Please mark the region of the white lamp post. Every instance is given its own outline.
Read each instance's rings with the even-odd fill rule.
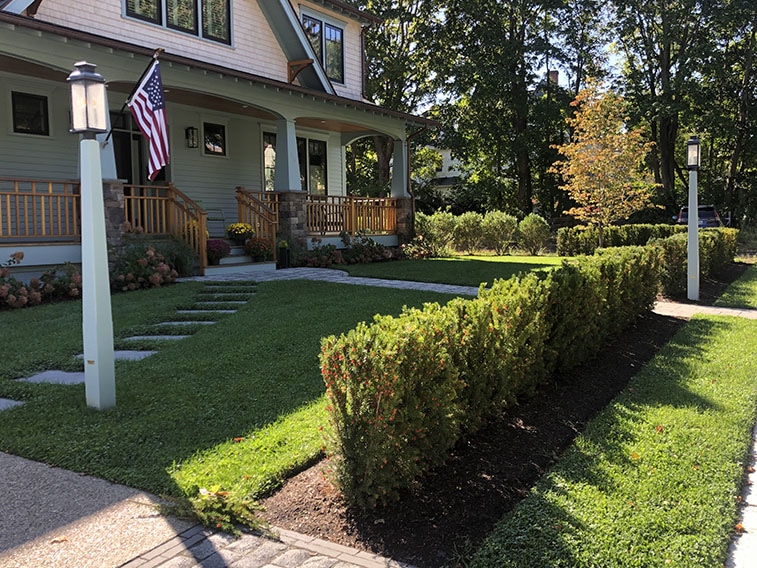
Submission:
[[[79,61],[67,79],[70,87],[72,128],[71,133],[80,133],[81,228],[82,232],[83,339],[84,343],[85,391],[87,405],[102,410],[115,406],[115,378],[112,313],[111,308],[100,155],[100,148],[95,135],[107,131],[107,104],[104,78],[94,71],[95,65]]]
[[[688,239],[687,243],[688,249],[687,257],[688,267],[688,273],[687,296],[689,300],[699,301],[699,287],[700,271],[698,237],[698,212],[697,177],[700,164],[700,142],[697,136],[692,136],[687,142],[687,168],[689,172],[688,226]]]

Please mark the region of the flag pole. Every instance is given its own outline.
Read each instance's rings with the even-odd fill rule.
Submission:
[[[153,65],[153,62],[158,60],[160,56],[165,50],[164,48],[160,47],[155,50],[151,61],[147,66],[135,84],[131,92],[127,97],[119,112],[119,116],[123,113],[135,92]],[[102,148],[106,148],[113,131],[112,125],[106,137],[102,143]]]

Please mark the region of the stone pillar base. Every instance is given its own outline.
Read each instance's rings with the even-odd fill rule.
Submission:
[[[396,198],[396,221],[398,241],[400,245],[410,242],[415,237],[414,228],[414,200],[411,196],[406,198]]]
[[[279,216],[279,223],[278,232],[283,239],[295,241],[300,240],[305,241],[307,234],[307,195],[304,191],[278,192]]]

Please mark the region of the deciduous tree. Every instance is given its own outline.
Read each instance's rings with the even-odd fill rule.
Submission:
[[[599,233],[599,245],[603,245],[603,229],[613,222],[626,219],[633,213],[651,206],[655,187],[652,177],[643,163],[654,145],[645,140],[642,128],[627,129],[625,103],[622,97],[610,91],[602,91],[599,85],[591,84],[581,91],[572,104],[576,107],[576,114],[567,121],[574,132],[571,141],[556,148],[564,159],[555,163],[554,168],[565,180],[563,187],[577,205],[565,212],[597,228]]]

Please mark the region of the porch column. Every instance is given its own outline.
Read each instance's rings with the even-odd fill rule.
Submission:
[[[395,140],[394,145],[392,170],[391,191],[391,197],[400,198],[405,198],[410,196],[408,185],[408,165],[407,144],[407,140]]]
[[[281,119],[277,122],[275,174],[274,183],[274,191],[280,192],[301,191],[302,187],[300,176],[296,137],[295,124],[293,120],[285,119]]]

